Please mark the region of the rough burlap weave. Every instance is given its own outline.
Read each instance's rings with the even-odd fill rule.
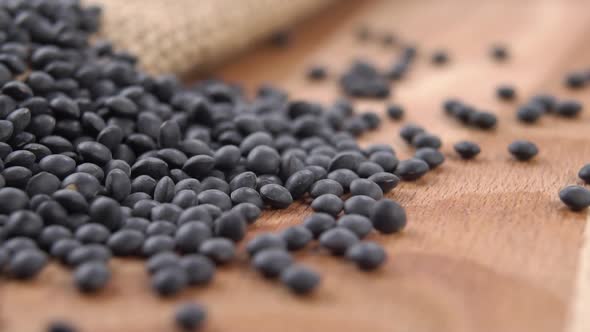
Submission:
[[[114,42],[117,47],[127,50],[139,56],[141,66],[153,73],[173,73],[181,75],[196,71],[204,71],[208,66],[219,63],[223,59],[268,36],[278,29],[286,27],[298,20],[320,9],[332,0],[85,0],[86,3],[99,5],[103,8],[102,35]]]

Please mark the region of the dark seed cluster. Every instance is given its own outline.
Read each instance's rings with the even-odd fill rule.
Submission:
[[[571,99],[559,100],[555,97],[548,95],[538,95],[531,98],[523,105],[519,107],[516,114],[519,121],[530,124],[535,123],[544,115],[549,114],[553,114],[560,117],[567,118],[576,118],[583,110],[583,105],[576,100]]]
[[[428,165],[420,159],[399,162],[393,149],[387,145],[358,146],[355,137],[380,126],[381,118],[374,112],[357,113],[349,102],[341,99],[329,108],[304,100],[290,100],[285,92],[272,86],[262,86],[253,99],[243,95],[240,87],[212,79],[187,88],[171,76],[151,76],[137,68],[134,55],[118,51],[107,41],[89,38],[98,28],[100,10],[67,0],[0,2],[1,27],[7,38],[0,49],[0,274],[19,280],[33,279],[54,258],[72,271],[73,286],[84,294],[94,294],[108,287],[112,275],[109,262],[114,256],[143,258],[154,294],[171,298],[187,287],[208,285],[214,278],[217,265],[230,264],[238,255],[237,246],[264,209],[285,209],[295,201],[312,198],[311,207],[316,212],[301,223],[276,234],[261,234],[246,245],[252,267],[267,279],[278,279],[297,295],[312,292],[320,282],[319,273],[296,263],[291,251],[300,250],[315,238],[330,253],[347,258],[364,270],[373,269],[385,262],[385,251],[374,243],[365,245],[361,240],[375,230],[386,234],[399,232],[406,226],[406,213],[400,205],[383,197],[401,181],[395,174],[399,170],[403,179],[416,179]],[[385,97],[389,94],[389,81],[369,63],[357,62],[341,80],[346,93],[356,96]],[[200,305],[190,304],[180,307],[175,317],[179,327],[188,331],[201,327],[206,315]],[[411,142],[418,148],[439,148],[439,138],[424,133]],[[433,165],[442,162],[434,149],[434,153],[418,154]],[[319,67],[310,72],[310,78],[321,79],[326,73]],[[408,60],[416,52],[404,51]]]
[[[496,115],[490,112],[478,110],[474,107],[464,103],[456,99],[448,99],[443,104],[443,109],[446,114],[454,118],[462,124],[475,128],[485,130],[489,130],[495,128],[498,121]]]

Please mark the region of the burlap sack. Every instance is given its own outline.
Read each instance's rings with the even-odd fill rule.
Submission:
[[[141,66],[153,73],[174,73],[182,76],[191,72],[202,71],[208,66],[219,63],[223,59],[268,36],[279,29],[286,27],[298,20],[320,9],[333,0],[84,0],[90,4],[96,4],[103,7],[102,35],[113,41],[115,45],[139,56]]]

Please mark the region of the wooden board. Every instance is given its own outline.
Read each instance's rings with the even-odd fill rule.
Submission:
[[[562,186],[581,182],[575,177],[579,168],[590,161],[590,111],[575,121],[546,116],[535,126],[525,126],[515,121],[515,106],[534,93],[547,91],[565,97],[576,97],[589,105],[590,89],[574,92],[562,88],[563,73],[590,65],[590,2],[580,1],[402,1],[393,1],[350,1],[333,8],[296,28],[295,42],[288,50],[263,46],[238,58],[218,71],[220,77],[244,83],[248,90],[265,81],[283,86],[295,97],[305,97],[330,104],[338,94],[335,76],[328,82],[309,84],[302,75],[309,64],[325,63],[333,74],[340,72],[357,56],[370,58],[385,66],[397,53],[397,49],[358,43],[352,36],[357,25],[365,23],[417,43],[425,56],[440,46],[448,50],[453,60],[447,67],[431,67],[426,56],[421,57],[406,81],[395,85],[391,100],[403,104],[408,112],[406,122],[413,121],[442,136],[448,163],[416,183],[404,183],[388,195],[406,206],[410,223],[403,235],[371,237],[385,245],[391,259],[381,271],[363,274],[350,265],[311,248],[296,258],[320,270],[324,277],[321,289],[312,298],[298,299],[277,284],[263,280],[248,267],[244,257],[235,265],[220,270],[211,288],[188,290],[176,299],[161,300],[152,295],[141,262],[115,261],[113,281],[100,296],[82,297],[71,286],[70,275],[57,265],[52,265],[34,282],[20,283],[0,279],[0,332],[39,332],[49,319],[63,317],[71,320],[88,332],[174,331],[171,318],[175,303],[194,298],[208,306],[211,315],[206,331],[284,331],[463,332],[582,331],[577,314],[570,318],[573,300],[583,304],[575,312],[584,312],[586,298],[576,280],[586,214],[569,212],[559,201],[557,193]],[[499,114],[499,128],[491,133],[464,128],[442,114],[440,103],[451,95]],[[296,204],[288,210],[267,212],[250,233],[273,230],[300,222],[311,211],[306,204]],[[392,144],[403,158],[412,154],[396,134],[403,123],[384,121],[380,129],[361,138],[363,144],[375,142]],[[535,141],[542,151],[534,163],[513,162],[505,149],[517,137]],[[483,152],[477,161],[462,162],[452,153],[452,143],[463,138],[480,142]],[[492,62],[486,54],[494,41],[508,43],[513,57],[505,65]],[[518,103],[498,102],[493,93],[499,83],[513,83],[518,89]],[[383,112],[384,102],[358,101],[358,110],[372,109]]]

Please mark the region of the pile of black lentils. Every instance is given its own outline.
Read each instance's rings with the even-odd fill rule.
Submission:
[[[414,158],[400,161],[391,146],[378,144],[361,149],[354,138],[378,127],[381,120],[376,113],[357,114],[350,103],[343,99],[328,107],[304,100],[289,100],[287,94],[274,86],[261,86],[254,99],[244,97],[239,87],[212,79],[188,88],[171,76],[152,77],[136,67],[136,56],[115,50],[107,40],[89,41],[100,25],[100,8],[81,6],[78,0],[3,0],[0,9],[0,275],[24,281],[36,277],[51,258],[72,269],[73,285],[84,293],[98,293],[110,280],[109,262],[112,256],[144,257],[154,293],[171,297],[187,287],[209,285],[218,265],[229,264],[239,256],[235,248],[264,209],[287,209],[295,200],[310,201],[314,212],[300,224],[275,233],[260,233],[245,245],[252,267],[267,279],[277,278],[295,294],[309,294],[319,285],[320,275],[311,268],[296,263],[291,252],[300,250],[316,239],[325,251],[345,258],[364,270],[374,270],[386,261],[386,252],[378,243],[362,240],[373,231],[388,234],[400,232],[406,225],[406,212],[398,203],[383,197],[401,181],[415,181],[444,162],[440,138],[413,124],[406,125],[399,135],[417,150]],[[415,47],[407,47],[385,75],[368,62],[357,61],[340,79],[344,92],[353,96],[384,98],[389,95],[389,79],[398,80],[404,76],[417,53]],[[465,123],[485,130],[497,126],[494,114],[478,111],[454,99],[444,103],[445,112]],[[179,328],[189,331],[198,329],[207,318],[203,306],[189,302],[179,307],[174,318]],[[579,185],[564,189],[560,195],[565,204],[576,210],[590,205],[590,192]],[[508,149],[519,160],[530,160],[539,149],[531,142],[515,141]],[[463,159],[472,159],[481,152],[477,143],[463,141],[453,147]],[[48,332],[77,332],[68,322],[58,320],[49,323]],[[389,105],[387,113],[394,121],[402,118],[405,110],[399,105]],[[310,79],[321,80],[328,75],[325,68],[315,67],[308,72]],[[431,61],[440,66],[450,61],[445,51],[437,51]],[[492,53],[499,61],[507,58],[507,50],[496,46]],[[590,183],[590,164],[580,170],[580,177]],[[389,46],[397,41],[389,35],[382,42]],[[541,99],[529,104],[542,109]],[[501,91],[504,99],[511,92]]]

